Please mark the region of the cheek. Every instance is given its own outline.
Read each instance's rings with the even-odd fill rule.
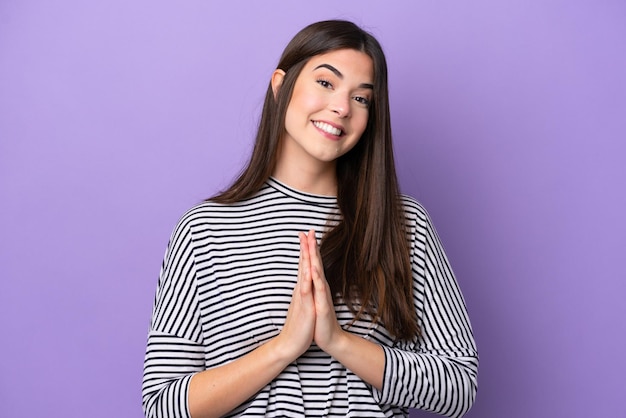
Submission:
[[[360,134],[364,132],[367,126],[369,114],[366,110],[365,112],[359,112],[353,115],[353,123],[354,129],[360,131]]]
[[[302,113],[302,116],[307,116],[324,108],[324,100],[323,95],[318,94],[314,89],[308,89],[305,87],[296,85],[288,108],[288,112],[296,113],[297,112]]]
[[[298,104],[301,112],[307,116],[308,116],[323,109],[324,108],[324,104],[321,98],[317,96],[312,94],[308,94],[301,97],[301,99]]]

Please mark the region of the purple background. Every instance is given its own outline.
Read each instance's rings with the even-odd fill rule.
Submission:
[[[349,18],[371,30],[383,43],[390,66],[392,115],[402,190],[420,199],[430,211],[464,291],[481,356],[478,398],[468,418],[626,417],[625,255],[626,151],[626,4],[623,0],[553,1],[540,0],[420,1],[211,2],[36,0],[1,0],[0,15],[0,417],[140,417],[140,384],[146,335],[159,267],[171,229],[184,210],[228,184],[247,158],[268,79],[286,42],[304,25],[325,18]],[[413,417],[431,416],[417,411]]]

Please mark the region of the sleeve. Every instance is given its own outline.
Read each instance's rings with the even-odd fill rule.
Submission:
[[[171,237],[160,272],[148,338],[144,366],[142,388],[142,403],[145,416],[149,418],[180,417],[190,417],[187,400],[189,383],[193,374],[203,370],[205,365],[196,286],[196,271],[193,252],[193,243],[188,219],[183,218],[178,224]]]
[[[477,389],[478,357],[475,343],[464,300],[440,241],[425,210],[419,208],[413,229],[412,250],[412,265],[414,281],[414,301],[418,313],[421,335],[411,342],[402,342],[392,347],[384,346],[385,356],[385,370],[382,390],[373,392],[378,402],[429,411],[450,417],[460,417],[468,411],[474,402]]]

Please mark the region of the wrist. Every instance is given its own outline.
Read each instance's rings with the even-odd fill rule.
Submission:
[[[385,364],[385,353],[382,346],[374,342],[365,339],[358,335],[342,329],[326,348],[320,347],[328,354],[366,382],[379,390],[382,389]]]
[[[335,335],[328,343],[325,347],[319,347],[328,354],[336,359],[342,358],[343,354],[344,354],[348,351],[349,343],[349,339],[353,335],[348,332],[343,329],[344,328],[340,328]]]
[[[271,357],[273,361],[278,363],[284,367],[296,360],[301,354],[294,351],[293,343],[291,344],[280,334],[275,337],[266,343],[267,348]]]

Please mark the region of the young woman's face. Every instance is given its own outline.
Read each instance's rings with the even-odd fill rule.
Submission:
[[[280,158],[287,158],[299,164],[324,164],[333,163],[339,157],[351,150],[358,142],[367,126],[369,103],[372,99],[373,89],[373,64],[371,58],[363,52],[350,49],[341,49],[312,57],[303,68],[295,83],[291,99],[286,112],[285,127],[285,134]]]

